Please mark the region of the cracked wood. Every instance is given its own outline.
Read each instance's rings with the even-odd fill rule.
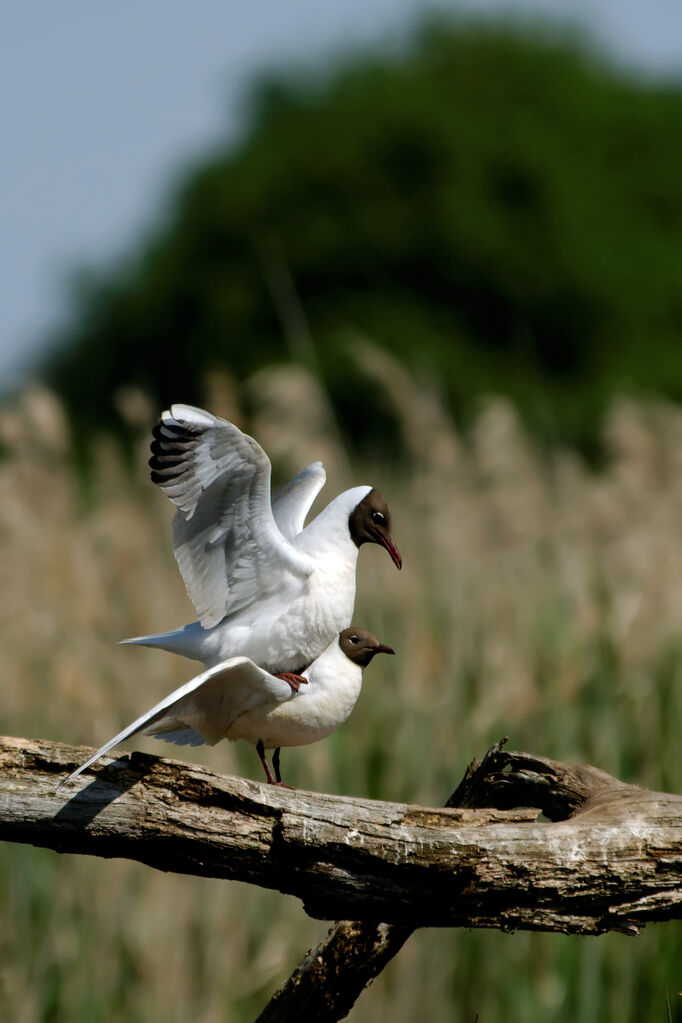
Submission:
[[[298,896],[309,914],[318,918],[431,926],[522,928],[593,934],[611,930],[634,932],[648,921],[682,917],[682,797],[629,786],[592,767],[575,767],[527,754],[500,751],[484,777],[476,778],[464,806],[436,809],[281,789],[152,756],[102,758],[99,766],[56,793],[56,786],[90,751],[49,742],[0,738],[0,839],[44,846],[63,852],[129,857],[159,869],[245,881]]]

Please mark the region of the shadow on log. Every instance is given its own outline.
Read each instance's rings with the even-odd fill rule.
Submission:
[[[56,793],[56,785],[91,752],[54,743],[0,738],[0,839],[33,844],[65,852],[132,858],[162,870],[239,880],[297,895],[311,916],[342,921],[305,960],[262,1013],[260,1021],[306,1018],[343,1019],[366,983],[378,974],[415,928],[423,926],[491,927],[596,934],[614,930],[634,934],[647,922],[682,917],[682,797],[628,785],[595,768],[565,764],[494,745],[481,763],[473,762],[443,810],[286,790],[147,755],[102,759],[99,766]]]

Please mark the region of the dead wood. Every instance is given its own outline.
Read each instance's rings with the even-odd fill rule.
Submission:
[[[311,1020],[321,1023],[334,1023],[345,1018],[364,989],[399,951],[414,929],[408,925],[390,924],[378,924],[357,921],[337,923],[322,942],[314,949],[309,951],[289,979],[279,988],[255,1023],[289,1023],[292,1019]]]
[[[289,978],[274,994],[255,1023],[284,1023],[292,1019],[314,1019],[323,1023],[334,1023],[345,1018],[364,988],[376,977],[399,951],[415,929],[410,925],[342,921],[335,924],[321,943],[307,953]],[[489,772],[497,766],[497,756],[507,739],[490,748],[482,764],[472,761],[460,784],[445,806],[473,805],[484,791],[482,787]]]
[[[255,1023],[279,1023],[296,1018],[314,1018],[321,1023],[334,1023],[345,1018],[364,989],[400,950],[415,929],[407,925],[343,921],[336,924],[321,943],[307,954],[289,978],[274,994]],[[620,787],[621,783],[595,768],[574,766],[504,751],[504,739],[489,749],[482,761],[472,761],[458,787],[446,802],[447,807],[513,806],[529,799],[551,819],[557,820],[568,817],[592,798],[603,797],[613,786]]]
[[[615,929],[633,934],[647,922],[682,916],[682,798],[625,784],[592,767],[575,767],[532,755],[493,748],[483,768],[475,764],[446,809],[438,809],[284,790],[147,755],[102,759],[102,764],[57,793],[56,784],[90,752],[54,743],[0,738],[0,839],[44,846],[62,852],[128,857],[163,870],[240,880],[297,895],[310,915],[320,918],[420,926],[523,928],[592,935]]]

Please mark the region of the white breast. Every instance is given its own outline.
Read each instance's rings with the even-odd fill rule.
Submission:
[[[267,749],[283,746],[305,745],[320,740],[331,734],[347,720],[360,694],[362,682],[362,669],[342,654],[337,637],[304,675],[310,680],[293,697],[264,713],[243,713],[232,725],[225,736],[232,740],[242,738],[254,744],[261,740]]]
[[[286,593],[277,593],[220,624],[205,635],[202,658],[209,667],[234,656],[246,656],[269,671],[298,671],[318,658],[350,623],[354,609],[358,547],[351,541],[346,524],[342,528],[322,535],[325,540],[315,557],[315,569],[303,586]]]

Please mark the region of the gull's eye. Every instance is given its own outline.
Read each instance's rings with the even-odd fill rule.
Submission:
[[[355,645],[357,645],[359,641],[359,637],[356,635],[352,635],[354,636],[349,637],[350,642],[354,644]]]
[[[379,511],[373,511],[371,516],[372,520],[375,524],[384,525],[386,520],[384,514]]]

